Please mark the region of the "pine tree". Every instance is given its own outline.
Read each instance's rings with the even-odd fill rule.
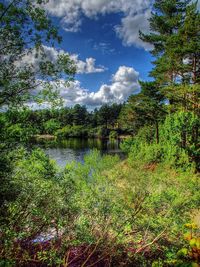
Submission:
[[[166,47],[166,56],[169,60],[173,61],[174,76],[174,80],[171,88],[166,88],[166,93],[170,99],[175,99],[177,104],[181,104],[181,108],[184,110],[191,110],[198,113],[199,108],[198,104],[198,100],[200,95],[200,33],[200,14],[197,8],[197,2],[187,6],[185,15],[184,20],[182,24],[179,28],[176,34],[169,36]]]
[[[190,3],[190,1],[170,0],[156,0],[154,7],[154,11],[150,20],[151,33],[147,35],[140,33],[140,36],[142,40],[152,44],[154,47],[151,52],[156,59],[153,63],[155,67],[153,69],[150,74],[155,80],[159,86],[161,92],[162,91],[170,102],[171,111],[181,110],[185,112],[192,111],[199,115],[200,78],[200,15],[197,9],[197,3]],[[186,147],[187,133],[185,130],[183,124],[183,130],[181,134],[183,147]],[[198,129],[194,128],[193,138],[195,141],[198,134]]]
[[[160,85],[168,85],[174,83],[176,76],[176,67],[177,65],[175,57],[169,57],[168,51],[171,51],[169,46],[173,44],[169,42],[175,35],[176,37],[178,30],[181,26],[184,19],[187,6],[190,1],[172,0],[155,0],[154,7],[152,15],[150,19],[150,26],[151,34],[144,34],[140,32],[140,38],[144,41],[149,43],[153,45],[152,55],[156,57],[156,59],[153,63],[155,66],[151,72],[150,71],[150,76],[154,77]]]
[[[198,110],[199,106],[198,106],[200,71],[200,15],[197,9],[197,3],[190,3],[190,1],[183,1],[167,0],[159,1],[157,0],[154,5],[154,12],[150,20],[150,24],[152,32],[148,35],[140,33],[141,39],[152,44],[154,48],[151,52],[156,58],[153,63],[154,67],[150,74],[160,86],[172,105],[172,110],[175,110],[180,107],[184,110]]]

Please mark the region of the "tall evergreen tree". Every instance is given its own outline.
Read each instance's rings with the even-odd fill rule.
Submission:
[[[160,86],[172,105],[173,109],[171,110],[175,110],[180,107],[185,110],[198,110],[199,81],[200,69],[200,15],[197,9],[197,3],[190,3],[190,1],[170,0],[165,0],[161,1],[155,1],[154,7],[154,11],[150,20],[151,33],[146,35],[140,32],[140,36],[143,41],[151,43],[154,47],[151,52],[156,58],[153,63],[155,67],[153,69],[150,73],[150,76],[154,77],[159,86]]]
[[[177,31],[181,26],[183,22],[185,15],[187,7],[190,1],[172,0],[155,0],[154,7],[152,15],[150,19],[150,26],[151,34],[144,34],[140,32],[140,38],[144,41],[149,43],[153,45],[152,54],[156,59],[153,63],[155,67],[153,69],[150,73],[150,76],[154,77],[161,85],[168,85],[173,83],[176,77],[176,57],[170,57],[167,51],[171,51],[169,47],[172,36],[177,35]]]

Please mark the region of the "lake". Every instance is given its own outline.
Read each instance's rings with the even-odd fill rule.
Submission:
[[[47,154],[50,158],[55,160],[58,164],[59,166],[63,167],[68,163],[72,161],[84,162],[84,156],[90,152],[91,150],[95,149],[99,150],[101,154],[119,155],[120,158],[124,158],[124,153],[121,151],[120,146],[120,140],[114,140],[90,139],[69,138],[52,147],[52,146],[44,149]]]

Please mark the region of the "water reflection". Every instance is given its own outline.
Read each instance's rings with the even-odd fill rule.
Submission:
[[[98,150],[103,154],[110,154],[114,155],[117,154],[121,157],[124,157],[124,155],[120,149],[120,140],[112,140],[90,139],[68,138],[70,139],[68,139],[63,141],[56,144],[56,146],[52,146],[48,148],[45,149],[45,151],[49,156],[51,158],[55,160],[62,167],[63,167],[69,162],[74,161],[83,162],[83,157],[93,149],[97,149]]]

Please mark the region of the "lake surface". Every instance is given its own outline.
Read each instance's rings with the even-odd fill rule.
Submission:
[[[115,140],[109,141],[111,140],[91,139],[87,139],[72,138],[65,140],[53,147],[46,148],[44,149],[47,154],[50,158],[55,160],[58,164],[59,166],[63,167],[68,163],[72,161],[84,162],[84,156],[90,152],[91,150],[95,149],[99,150],[101,154],[119,155],[122,158],[124,158],[124,153],[121,151],[120,146],[120,140]]]

